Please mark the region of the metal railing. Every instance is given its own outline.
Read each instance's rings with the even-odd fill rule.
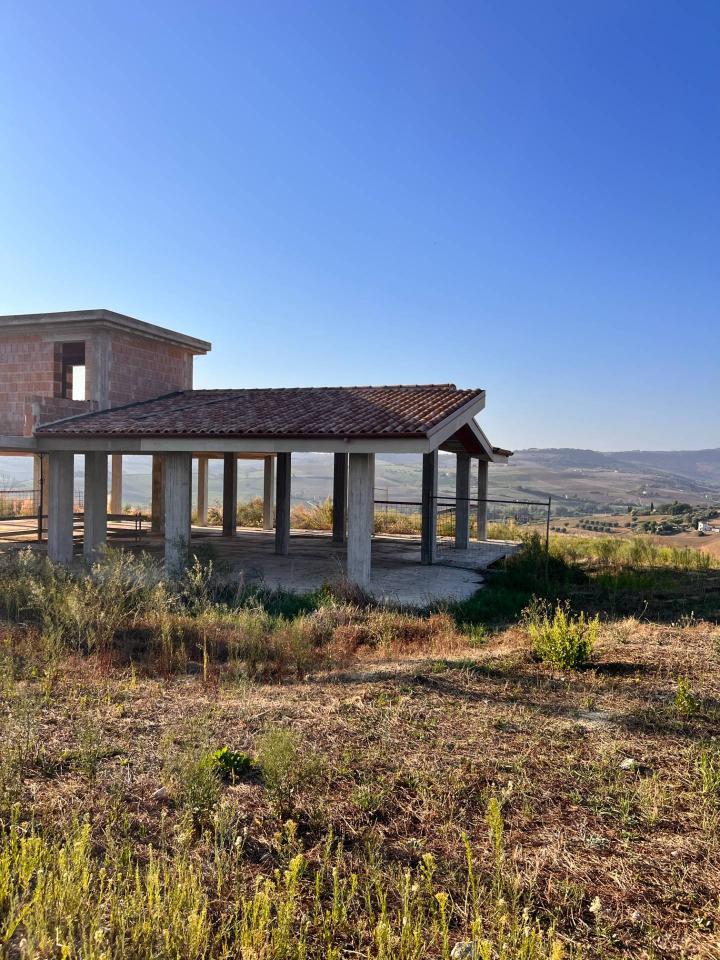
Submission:
[[[28,517],[37,517],[39,501],[39,490],[31,489],[2,489],[0,493],[0,520],[11,520],[24,519]]]
[[[47,502],[46,483],[37,488],[0,489],[0,539],[12,539],[20,537],[26,539],[31,535],[40,541],[47,530]],[[73,495],[73,508],[74,530],[82,525],[84,506],[84,490],[76,489]]]
[[[41,534],[41,523],[42,501],[41,488],[35,489],[8,489],[0,490],[0,538],[28,537],[34,535],[40,540]]]
[[[435,497],[436,515],[436,531],[438,550],[455,549],[459,507],[461,516],[467,512],[469,541],[478,541],[478,530],[485,526],[485,536],[481,540],[517,541],[530,525],[536,527],[548,546],[552,500],[549,496],[546,500],[527,500],[492,498],[467,498],[459,500],[454,496],[439,495]],[[374,534],[420,536],[422,531],[422,502],[385,499],[375,499],[374,504]]]
[[[456,548],[458,521],[458,512],[468,524],[468,540],[478,541],[478,530],[485,527],[485,535],[479,540],[518,542],[529,527],[534,527],[544,540],[546,549],[549,545],[549,536],[552,501],[551,496],[544,500],[527,500],[496,498],[469,498],[461,499],[450,496],[438,496],[436,500],[437,518],[437,542],[439,550],[447,550]]]

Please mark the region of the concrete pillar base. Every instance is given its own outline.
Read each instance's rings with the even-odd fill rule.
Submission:
[[[348,524],[347,547],[347,577],[350,582],[366,590],[370,588],[374,497],[374,454],[350,453],[349,457],[348,472]]]
[[[265,457],[264,464],[263,491],[263,530],[273,530],[274,522],[275,473],[275,459],[273,456]]]
[[[224,454],[223,493],[223,523],[222,532],[224,537],[232,537],[236,536],[237,520],[237,460],[234,453]]]
[[[489,465],[488,461],[478,460],[478,493],[477,516],[477,540],[487,540],[487,515],[488,475]]]
[[[122,513],[122,454],[111,454],[111,468],[112,466],[111,479],[110,513],[114,514],[118,514]]]
[[[468,453],[457,453],[456,458],[455,526],[455,549],[467,549],[469,545],[469,522],[470,512],[469,507],[471,459]]]
[[[334,543],[342,544],[346,542],[348,481],[348,453],[334,453],[333,493],[333,515],[332,538]]]
[[[73,555],[73,518],[74,496],[74,458],[72,452],[58,451],[49,453],[48,516],[48,556],[51,561],[66,565],[71,563]]]
[[[209,458],[206,456],[199,456],[197,462],[197,523],[201,526],[207,526],[208,512],[208,490],[209,468]]]
[[[152,458],[151,503],[151,532],[158,535],[164,535],[164,525],[165,521],[163,455],[155,453]]]
[[[90,452],[85,454],[84,516],[83,550],[85,559],[89,562],[96,560],[105,546],[107,537],[107,498],[108,476],[108,458],[104,452]]]
[[[165,457],[164,473],[165,477],[165,568],[168,576],[175,577],[182,575],[187,563],[191,532],[191,505],[192,483],[191,469],[192,459],[190,453],[167,453]]]
[[[437,500],[438,478],[438,450],[423,455],[422,479],[421,536],[421,563],[426,564],[432,564],[436,562],[437,546]]]
[[[290,531],[291,489],[291,453],[278,453],[277,457],[276,470],[276,510],[275,533],[275,553],[279,555],[288,555],[289,551]]]

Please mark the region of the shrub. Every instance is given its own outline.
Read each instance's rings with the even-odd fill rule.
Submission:
[[[304,749],[300,736],[293,729],[279,727],[269,729],[260,738],[257,751],[258,762],[264,783],[278,809],[279,814],[284,818],[292,813],[296,804],[297,796],[301,789],[310,786],[316,779],[320,769],[319,757]]]
[[[588,619],[582,611],[577,617],[572,614],[566,604],[557,604],[552,612],[544,603],[533,603],[526,611],[524,617],[535,655],[541,660],[566,668],[575,668],[585,665],[590,659],[599,629],[599,617]]]
[[[716,747],[701,749],[698,756],[697,766],[701,784],[701,794],[710,802],[720,802],[720,750]]]
[[[700,705],[690,686],[689,680],[684,677],[678,677],[676,691],[674,697],[674,708],[677,715],[684,717],[688,717],[694,715],[699,709]]]
[[[16,618],[25,617],[40,625],[44,642],[85,651],[106,649],[119,629],[127,629],[146,613],[156,614],[166,607],[168,598],[162,579],[162,568],[145,555],[137,557],[128,552],[108,548],[101,559],[82,575],[76,575],[27,550],[8,558],[0,567],[0,606]]]
[[[208,822],[220,799],[220,772],[215,754],[211,753],[195,759],[187,758],[176,766],[175,773],[177,788],[177,796],[179,804],[186,809],[197,823],[204,824]]]
[[[291,512],[291,526],[299,529],[318,530],[328,530],[332,528],[332,522],[333,512],[331,499],[327,499],[318,505],[307,505],[301,504],[294,507]]]

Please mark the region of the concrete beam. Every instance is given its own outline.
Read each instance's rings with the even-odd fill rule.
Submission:
[[[165,509],[164,463],[163,454],[155,454],[152,458],[151,501],[151,532],[158,535],[164,535]]]
[[[276,472],[276,510],[275,533],[275,553],[281,555],[289,554],[291,494],[291,453],[282,453],[277,455]]]
[[[469,545],[469,523],[470,513],[469,508],[471,459],[468,453],[457,453],[456,458],[455,521],[455,549],[467,549]]]
[[[108,461],[106,454],[99,452],[85,453],[83,548],[85,559],[89,562],[96,560],[106,542],[107,536]]]
[[[191,472],[192,462],[190,453],[165,454],[164,474],[165,484],[165,563],[166,573],[170,576],[179,576],[186,567],[191,533],[191,508],[192,480]]]
[[[438,450],[423,454],[422,476],[421,519],[421,563],[426,564],[432,564],[436,561],[437,547],[437,500],[438,478]]]
[[[348,476],[348,523],[347,546],[347,574],[348,580],[366,590],[370,588],[372,534],[374,463],[374,454],[351,453],[349,457]]]
[[[334,453],[333,491],[333,515],[332,538],[333,543],[342,544],[346,542],[347,512],[348,482],[348,453]]]
[[[71,452],[58,452],[49,454],[48,515],[48,558],[54,562],[68,565],[72,560],[73,552],[74,465],[74,458]]]
[[[436,448],[436,441],[422,438],[370,439],[352,438],[322,439],[212,438],[196,437],[123,437],[61,436],[39,435],[21,449],[44,451],[72,449],[76,453],[103,449],[109,453],[146,454],[187,451],[195,453],[222,454],[230,451],[262,456],[282,452],[315,452],[424,453]],[[12,450],[14,445],[9,442],[8,449]]]
[[[478,493],[477,516],[477,540],[487,540],[487,507],[488,485],[488,477],[489,465],[487,461],[478,460]]]
[[[112,468],[111,475],[110,513],[115,514],[122,513],[122,454],[113,454],[111,460],[111,466]]]
[[[208,517],[208,490],[209,468],[209,459],[206,455],[197,458],[197,523],[201,526],[206,526]]]
[[[263,530],[272,530],[274,525],[275,474],[275,458],[271,456],[264,459],[263,494]]]
[[[237,520],[237,462],[234,453],[225,453],[224,458],[223,483],[223,523],[222,534],[226,537],[232,537],[236,536]]]

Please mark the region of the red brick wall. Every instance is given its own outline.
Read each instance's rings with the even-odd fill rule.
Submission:
[[[52,397],[55,389],[55,380],[59,375],[56,365],[54,344],[38,337],[25,335],[0,335],[0,435],[21,436],[25,433],[26,404],[30,396],[35,395]]]
[[[45,422],[87,411],[91,408],[86,402],[61,399],[61,351],[59,341],[43,340],[41,335],[15,334],[0,334],[0,436],[30,436],[34,417],[39,413],[39,421]],[[109,401],[112,406],[146,399],[176,390],[192,388],[192,355],[179,347],[131,335],[110,333]],[[90,348],[86,355],[86,395],[91,395],[95,352]],[[89,348],[92,341],[89,335],[86,342]]]
[[[111,406],[147,399],[179,389],[190,389],[192,385],[192,355],[179,347],[130,335],[113,335],[111,345],[109,396]]]

